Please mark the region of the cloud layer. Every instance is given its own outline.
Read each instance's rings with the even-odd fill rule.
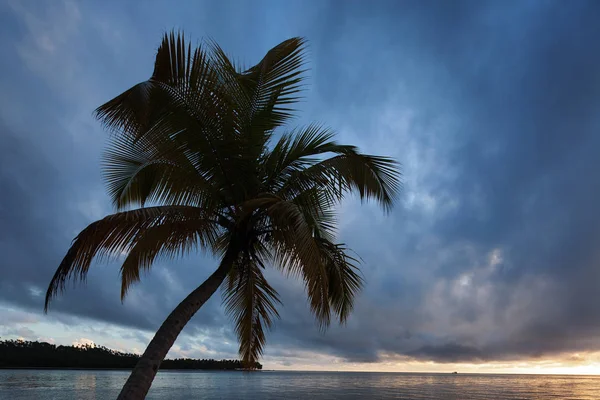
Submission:
[[[404,164],[405,189],[394,213],[385,217],[376,207],[351,201],[343,205],[340,237],[362,256],[367,285],[348,324],[321,334],[312,320],[300,284],[270,273],[284,300],[282,318],[269,338],[268,359],[293,359],[308,354],[334,357],[345,362],[375,362],[390,358],[443,362],[467,362],[533,359],[600,350],[600,273],[598,247],[600,240],[600,181],[595,173],[600,170],[600,54],[597,50],[600,8],[596,2],[454,2],[450,3],[394,2],[317,2],[313,4],[268,2],[263,7],[190,3],[175,10],[153,5],[137,11],[124,4],[85,5],[63,2],[41,7],[32,3],[14,1],[3,7],[0,41],[3,47],[0,110],[0,300],[10,311],[2,322],[3,335],[22,336],[33,325],[32,314],[49,324],[75,321],[82,326],[112,326],[124,340],[143,344],[173,306],[209,274],[216,261],[202,256],[167,264],[161,261],[122,305],[118,296],[117,265],[97,265],[85,286],[71,289],[56,303],[49,316],[41,316],[43,292],[73,236],[88,223],[112,211],[99,175],[99,158],[106,135],[90,115],[94,108],[150,74],[154,50],[164,29],[183,28],[194,37],[210,35],[247,64],[257,61],[267,49],[292,35],[306,36],[310,42],[310,86],[299,123],[316,120],[336,128],[342,141],[359,145],[365,151],[395,156]],[[236,344],[218,298],[212,299],[193,320],[177,347],[181,354],[235,354]]]

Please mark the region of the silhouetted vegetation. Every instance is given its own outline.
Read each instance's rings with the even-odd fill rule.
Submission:
[[[129,369],[134,367],[140,356],[132,353],[125,353],[94,345],[68,346],[55,345],[44,342],[36,342],[17,340],[0,341],[0,368],[86,368]],[[172,360],[166,359],[161,365],[160,369],[232,370],[244,368],[240,360],[189,359],[176,359]],[[262,369],[261,363],[256,363],[256,369]]]

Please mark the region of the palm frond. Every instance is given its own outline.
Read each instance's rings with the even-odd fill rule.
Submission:
[[[209,56],[211,64],[218,72],[218,84],[222,91],[227,93],[232,106],[239,112],[243,114],[247,110],[251,108],[251,97],[250,90],[243,84],[245,83],[241,78],[243,72],[240,67],[235,64],[215,40],[208,40],[208,47],[210,51]],[[236,133],[241,133],[241,127],[237,127]]]
[[[266,172],[265,187],[286,199],[290,199],[305,191],[316,187],[326,191],[331,200],[340,201],[348,192],[355,192],[363,199],[376,199],[388,212],[401,187],[399,165],[391,158],[361,154],[356,147],[337,143],[334,139],[334,132],[316,124],[311,124],[306,128],[283,135],[266,157],[264,162]],[[323,158],[332,153],[333,157]]]
[[[363,279],[359,273],[358,266],[358,260],[348,254],[349,250],[342,244],[335,244],[323,238],[318,241],[328,278],[329,287],[328,292],[329,301],[333,310],[341,323],[345,322],[353,308],[355,298],[363,284]]]
[[[108,191],[118,209],[134,205],[144,206],[148,202],[168,204],[180,204],[212,208],[210,204],[220,200],[218,190],[210,183],[211,174],[197,171],[190,157],[172,141],[162,144],[155,142],[151,145],[147,144],[146,140],[133,140],[125,135],[113,138],[103,158],[103,174],[108,187]]]
[[[346,194],[354,192],[358,194],[362,200],[374,199],[389,213],[401,188],[400,173],[397,162],[392,158],[362,154],[353,149],[345,147],[343,153],[319,162],[307,168],[292,172],[277,194],[282,197],[287,198],[315,186],[323,189],[334,199],[341,201]]]
[[[297,101],[303,72],[300,68],[303,64],[304,50],[304,39],[295,38],[283,42],[269,51],[257,65],[243,72],[233,64],[222,49],[214,42],[210,42],[212,62],[218,70],[221,82],[235,110],[235,128],[240,148],[238,163],[239,167],[236,171],[245,173],[244,179],[240,180],[243,184],[245,193],[256,193],[260,187],[261,165],[257,163],[265,151],[274,129],[286,122],[295,112],[289,107],[293,102]]]
[[[305,128],[292,131],[282,136],[272,150],[266,155],[264,164],[266,172],[265,186],[268,188],[278,188],[288,179],[291,173],[311,165],[320,160],[316,156],[335,150],[341,151],[336,143],[332,141],[335,133],[317,124],[312,124]]]
[[[153,226],[140,233],[120,268],[121,278],[121,300],[123,301],[130,286],[140,280],[141,272],[149,270],[158,256],[170,258],[183,257],[191,251],[200,248],[216,251],[215,245],[218,237],[215,223],[209,220],[189,220],[181,219],[163,223],[158,226]]]
[[[189,164],[201,175],[217,183],[229,203],[242,199],[253,176],[254,165],[244,157],[238,135],[240,128],[240,114],[244,106],[234,86],[236,76],[231,77],[222,60],[218,61],[210,51],[199,47],[192,51],[191,46],[186,44],[182,34],[166,34],[157,52],[154,73],[148,81],[133,88],[98,108],[96,114],[103,124],[117,133],[132,146],[140,141],[145,150],[154,152],[154,159],[172,159],[174,153],[180,163]]]
[[[306,41],[302,38],[293,38],[285,41],[271,49],[259,63],[242,74],[240,79],[250,96],[251,103],[244,116],[245,133],[250,137],[257,134],[261,135],[280,126],[293,116],[294,110],[290,106],[298,101],[301,89],[302,75],[305,71],[301,69],[304,64],[305,47]]]
[[[69,250],[59,266],[51,281],[46,295],[45,311],[54,296],[64,290],[66,284],[70,279],[85,280],[92,262],[95,258],[100,260],[118,257],[131,251],[140,243],[145,252],[138,251],[138,264],[147,269],[158,251],[171,249],[176,245],[183,245],[188,246],[195,244],[201,247],[209,247],[215,235],[216,226],[201,208],[185,206],[157,206],[116,213],[91,224],[80,233],[74,240]],[[177,225],[182,231],[174,233],[168,230],[160,230],[159,227]],[[151,242],[155,245],[152,251],[147,244]],[[184,236],[188,238],[184,241],[180,240]]]
[[[336,224],[336,215],[331,198],[326,191],[317,187],[313,187],[302,192],[295,196],[291,201],[298,206],[302,213],[306,222],[312,230],[315,239],[322,238],[331,241],[333,241],[337,231]]]
[[[217,71],[210,64],[208,55],[200,46],[192,52],[191,45],[186,47],[182,32],[176,35],[173,33],[164,35],[162,42],[157,51],[154,71],[150,79],[135,86],[96,109],[96,116],[109,130],[138,137],[145,134],[150,127],[168,115],[172,113],[174,109],[183,108],[191,115],[199,116],[195,113],[209,113],[219,109],[219,103],[224,101],[222,97],[223,93],[217,91],[218,85]],[[207,122],[212,121],[207,118]]]
[[[239,340],[239,353],[245,365],[249,367],[253,366],[262,353],[266,342],[265,329],[271,328],[275,318],[279,317],[276,307],[280,302],[277,292],[270,286],[262,273],[258,260],[251,256],[247,256],[240,259],[228,276],[228,280],[223,293],[223,299],[226,307],[226,311],[235,323],[235,330]]]
[[[270,222],[272,254],[276,264],[289,274],[301,277],[304,281],[311,309],[317,319],[320,327],[324,329],[330,322],[330,309],[327,292],[328,288],[327,276],[319,252],[319,248],[314,235],[314,229],[299,206],[292,202],[282,200],[272,196],[266,196],[262,206]]]

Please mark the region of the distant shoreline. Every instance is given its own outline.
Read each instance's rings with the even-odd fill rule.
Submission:
[[[135,366],[140,358],[138,354],[127,353],[92,344],[80,346],[68,346],[56,345],[44,342],[37,342],[17,340],[0,341],[0,369],[59,370],[120,370],[131,371]],[[169,370],[237,371],[250,370],[242,360],[176,358],[163,360],[160,366],[161,371]],[[262,365],[256,361],[251,369],[262,370]]]
[[[0,370],[55,370],[59,371],[63,370],[68,371],[75,371],[79,370],[84,371],[130,371],[134,368],[110,368],[88,367],[26,367],[18,366],[20,367],[0,366]],[[187,371],[194,372],[204,372],[202,371],[211,372],[273,372],[276,370],[260,370],[224,369],[205,369],[179,368],[181,369],[169,368],[164,369],[160,368],[158,372],[167,372],[171,371],[176,372],[183,372]]]

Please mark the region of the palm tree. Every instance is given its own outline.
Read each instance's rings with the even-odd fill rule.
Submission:
[[[284,132],[283,127],[295,114],[293,107],[302,88],[305,42],[300,37],[286,40],[269,51],[258,64],[248,69],[235,66],[216,43],[209,42],[193,49],[179,32],[165,35],[157,52],[154,71],[150,79],[135,86],[96,109],[97,118],[113,133],[103,160],[103,171],[109,193],[118,212],[91,224],[76,237],[52,279],[47,292],[45,311],[53,297],[63,290],[69,280],[85,279],[93,258],[124,258],[121,268],[121,298],[158,257],[176,257],[197,249],[211,252],[219,258],[218,268],[176,307],[158,330],[122,390],[119,399],[139,399],[145,396],[162,361],[188,321],[224,282],[223,299],[227,311],[234,321],[242,360],[250,367],[260,357],[265,344],[265,332],[277,316],[278,294],[265,278],[263,271],[268,265],[304,280],[311,309],[322,329],[329,325],[332,315],[343,324],[352,309],[354,297],[363,283],[355,260],[344,245],[335,241],[336,224],[334,207],[347,194],[356,193],[363,199],[373,199],[389,211],[401,186],[397,163],[390,158],[361,154],[355,146],[337,144],[331,131],[315,124]]]

